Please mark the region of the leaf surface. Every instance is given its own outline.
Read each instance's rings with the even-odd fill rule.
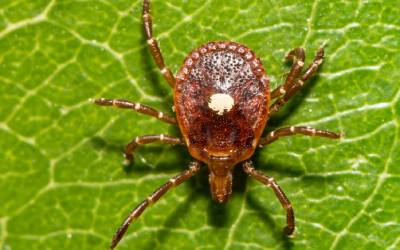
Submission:
[[[176,73],[187,54],[194,48],[213,40],[230,40],[242,43],[253,49],[261,59],[275,87],[283,81],[290,65],[283,62],[284,54],[294,47],[305,47],[308,64],[318,47],[325,44],[326,58],[318,75],[277,115],[270,120],[268,130],[283,126],[304,125],[345,133],[345,138],[339,141],[299,136],[282,139],[258,151],[253,158],[257,168],[276,179],[291,201],[295,210],[297,226],[295,237],[290,239],[283,236],[281,230],[285,223],[285,214],[272,191],[245,175],[237,168],[233,198],[226,205],[217,205],[210,198],[206,167],[199,175],[170,192],[132,224],[118,249],[400,249],[400,195],[400,145],[399,141],[400,87],[400,7],[397,0],[377,1],[324,0],[306,1],[200,1],[156,0],[151,5],[155,33],[167,64]],[[122,98],[150,105],[172,115],[172,92],[151,58],[144,37],[141,18],[141,2],[128,0],[78,1],[36,0],[6,0],[0,2],[0,243],[1,249],[106,249],[114,232],[131,209],[172,176],[184,170],[190,159],[186,149],[180,146],[148,145],[138,149],[134,166],[125,167],[121,164],[124,145],[137,135],[162,133],[179,136],[179,129],[155,119],[129,111],[98,107],[88,102],[88,98]]]

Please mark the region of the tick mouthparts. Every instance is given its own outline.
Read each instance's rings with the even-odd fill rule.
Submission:
[[[219,203],[223,203],[227,201],[230,197],[232,193],[232,171],[230,170],[223,175],[216,175],[212,172],[210,172],[209,179],[211,190],[211,192],[213,200]]]
[[[211,157],[209,164],[208,165],[210,171],[209,176],[209,181],[213,200],[219,203],[223,203],[227,201],[230,197],[232,192],[232,171],[233,163],[230,157],[217,157]]]

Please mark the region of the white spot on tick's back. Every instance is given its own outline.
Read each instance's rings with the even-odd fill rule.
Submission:
[[[224,111],[225,111],[229,112],[232,108],[234,105],[234,99],[230,96],[231,95],[218,93],[219,94],[214,94],[211,96],[208,104],[209,108],[216,112],[217,112],[218,115],[223,115]]]

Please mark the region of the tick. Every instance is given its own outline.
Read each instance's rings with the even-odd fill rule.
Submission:
[[[273,190],[286,213],[287,225],[283,231],[290,236],[295,230],[294,214],[292,206],[283,191],[272,177],[267,176],[255,169],[250,159],[256,148],[270,144],[282,137],[300,134],[308,136],[318,136],[333,139],[341,138],[340,134],[308,127],[284,127],[273,131],[262,137],[268,118],[279,110],[304,84],[318,69],[323,60],[324,50],[320,48],[311,64],[303,71],[305,56],[303,48],[295,48],[286,55],[286,59],[292,61],[292,67],[284,83],[270,92],[269,81],[261,61],[252,50],[241,44],[229,41],[210,42],[195,49],[188,55],[176,76],[171,71],[166,65],[156,40],[153,36],[151,17],[149,11],[149,0],[143,0],[143,18],[144,28],[151,54],[165,79],[173,89],[175,118],[145,105],[124,100],[103,98],[95,100],[95,104],[130,109],[156,118],[162,121],[179,127],[183,137],[178,138],[166,135],[145,135],[137,137],[127,144],[124,154],[127,161],[131,162],[136,148],[140,145],[156,142],[186,146],[190,154],[195,160],[190,163],[187,170],[171,178],[132,210],[114,235],[110,248],[115,248],[133,220],[137,219],[149,205],[159,200],[168,190],[181,184],[196,174],[203,163],[209,167],[209,181],[212,198],[219,203],[227,202],[232,192],[232,176],[233,168],[240,164],[246,173]]]

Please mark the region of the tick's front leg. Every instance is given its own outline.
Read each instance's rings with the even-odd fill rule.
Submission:
[[[288,235],[292,235],[294,231],[295,227],[295,221],[294,212],[292,206],[290,202],[283,191],[272,177],[269,177],[256,170],[255,169],[252,162],[251,161],[247,161],[243,164],[243,168],[245,172],[268,187],[271,187],[279,200],[282,206],[286,211],[287,219],[287,225],[284,230],[284,233]]]
[[[324,55],[324,50],[325,49],[322,48],[318,49],[317,53],[314,59],[300,79],[297,79],[285,93],[283,97],[278,98],[273,104],[270,109],[269,116],[270,116],[275,113],[292,97],[298,92],[307,80],[311,78],[313,74],[317,71],[321,64],[322,64]]]
[[[292,60],[293,62],[292,67],[286,79],[284,84],[274,89],[271,93],[271,99],[273,99],[283,95],[289,90],[290,90],[293,85],[297,83],[296,82],[299,76],[300,75],[304,65],[305,56],[304,51],[302,48],[296,48],[292,50],[285,56],[285,60]]]
[[[147,42],[148,44],[153,58],[161,72],[164,77],[170,85],[173,88],[175,84],[175,78],[170,69],[165,65],[163,57],[157,42],[156,40],[153,36],[152,23],[152,19],[150,13],[150,1],[148,0],[144,0],[143,3],[143,21],[145,33],[147,38]]]

